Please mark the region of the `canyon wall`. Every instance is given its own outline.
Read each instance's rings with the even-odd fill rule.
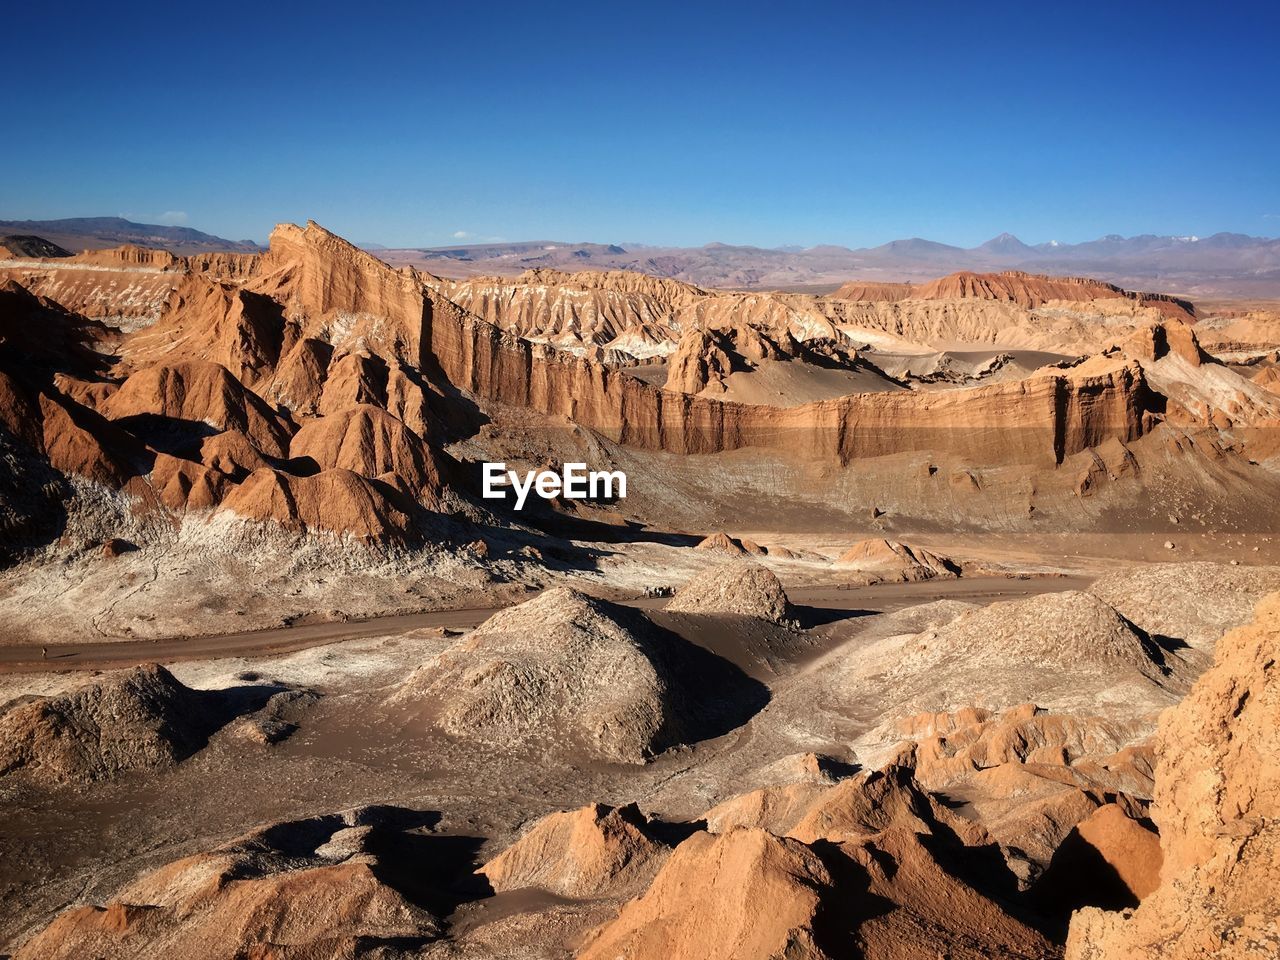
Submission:
[[[993,462],[1056,461],[1113,437],[1126,442],[1142,435],[1149,396],[1140,366],[1116,363],[1112,369],[1094,376],[1044,375],[1024,381],[935,394],[915,393],[854,395],[785,409],[723,402],[666,392],[617,369],[530,343],[466,313],[443,298],[433,300],[430,316],[430,350],[443,375],[453,384],[486,399],[572,420],[622,444],[677,453],[713,453],[750,447],[847,464],[857,459],[910,451],[933,451]]]

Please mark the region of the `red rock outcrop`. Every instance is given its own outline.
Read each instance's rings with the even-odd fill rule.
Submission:
[[[939,577],[948,578],[957,576],[958,567],[949,559],[919,548],[880,538],[861,540],[843,553],[834,563],[837,567],[854,569],[884,579],[908,581],[916,581]]]
[[[574,421],[619,442],[646,449],[693,454],[752,448],[791,453],[804,449],[812,459],[844,465],[856,459],[925,449],[990,462],[1051,462],[1114,437],[1128,441],[1142,435],[1148,392],[1140,366],[1116,364],[1097,375],[1077,377],[1069,371],[1017,382],[935,394],[891,393],[856,395],[783,409],[721,402],[663,391],[619,371],[530,343],[466,315],[452,305],[437,303],[431,313],[431,346],[441,368],[451,382],[488,399]]]
[[[171,510],[179,513],[189,510],[195,511],[212,508],[219,505],[234,482],[233,476],[218,468],[164,454],[155,454],[150,477],[150,485],[159,501]]]
[[[134,465],[144,457],[142,445],[124,431],[115,428],[100,415],[53,391],[40,393],[38,399],[41,442],[39,449],[55,469],[113,487],[121,487],[138,472]]]
[[[1123,351],[1130,356],[1154,362],[1172,353],[1182,358],[1194,367],[1198,367],[1203,363],[1213,360],[1201,347],[1193,328],[1184,322],[1170,321],[1148,325],[1135,332],[1122,346]]]
[[[430,280],[432,288],[473,315],[526,338],[549,342],[577,352],[593,346],[624,351],[639,358],[667,353],[679,335],[673,322],[680,313],[708,295],[704,291],[677,281],[624,271],[565,273],[553,270],[528,270],[517,278],[479,277],[463,281]]]
[[[246,386],[253,387],[278,364],[283,353],[287,353],[297,335],[296,327],[285,322],[281,306],[275,301],[229,282],[212,278],[202,272],[184,275],[170,296],[157,323],[131,337],[128,346],[129,361],[135,367],[151,363],[173,363],[175,351],[179,357],[221,364]]]
[[[18,948],[14,960],[65,960],[89,956],[112,960],[144,956],[198,957],[219,960],[286,958],[354,958],[367,955],[369,947],[388,943],[421,944],[439,937],[440,921],[387,883],[378,857],[364,849],[371,826],[346,827],[327,819],[272,825],[217,849],[175,860],[127,884],[108,904],[70,907]],[[273,837],[299,835],[286,852],[273,846]]]
[[[741,540],[734,538],[723,532],[717,532],[704,538],[696,545],[695,549],[721,552],[731,555],[745,555],[747,551]]]
[[[131,418],[162,418],[167,421],[212,426],[220,430],[237,430],[245,434],[260,451],[277,457],[287,455],[291,428],[259,397],[249,390],[224,367],[212,362],[190,361],[173,365],[150,367],[131,375],[103,405],[103,412],[112,419],[119,421]]]
[[[832,298],[858,301],[881,302],[892,302],[911,298],[916,290],[915,285],[908,283],[861,281],[854,280],[844,284],[831,294]]]
[[[1275,393],[1280,394],[1280,367],[1276,366],[1268,366],[1256,373],[1252,378],[1253,382]]]
[[[211,432],[241,431],[269,466],[289,457],[294,424],[316,416],[336,422],[308,428],[299,449],[319,466],[343,467],[416,496],[428,508],[438,500],[438,470],[419,466],[473,399],[576,425],[640,450],[692,454],[753,450],[841,468],[865,459],[917,452],[991,465],[1052,464],[1106,443],[1135,441],[1158,420],[1161,406],[1139,364],[1116,356],[1080,368],[1047,370],[1029,379],[958,390],[848,395],[787,408],[726,402],[663,390],[613,366],[521,338],[500,308],[483,307],[508,329],[500,329],[448,299],[456,286],[406,269],[397,271],[314,224],[279,226],[266,253],[169,259],[148,251],[101,253],[78,272],[159,278],[166,284],[159,322],[124,336],[112,383],[64,375],[65,395],[99,411],[139,443],[217,470],[218,478],[166,462],[153,482],[165,503],[202,504],[222,495],[253,516],[270,518],[266,503],[284,510],[279,519],[310,527],[303,513],[372,522],[387,509],[346,482],[347,508],[310,512],[254,482],[250,492],[237,489],[264,467],[245,451],[204,454],[198,449]],[[784,295],[717,294],[636,274],[523,277],[520,285],[569,302],[578,291],[622,301],[637,298],[665,324],[676,322],[696,339],[729,337],[736,353],[749,361],[809,348],[842,352],[837,331],[866,319],[851,301]],[[91,447],[120,448],[95,432],[100,425],[58,402],[71,416],[71,442],[44,445],[61,452],[58,464],[116,486],[149,466],[144,462],[111,469]],[[349,414],[354,406],[379,407],[409,431],[374,424],[372,413]],[[886,316],[867,323],[894,336],[898,320]],[[49,420],[56,434],[68,419],[54,409]],[[475,295],[497,304],[507,293],[480,293]],[[294,486],[286,471],[271,488]],[[48,266],[39,276],[52,283],[58,270]],[[711,373],[694,376],[705,391]],[[591,311],[569,312],[577,324]]]
[[[164,270],[177,268],[182,262],[180,258],[165,250],[140,247],[132,244],[126,244],[118,247],[99,250],[85,251],[76,255],[73,260],[78,263],[105,266],[140,266]]]
[[[940,954],[961,959],[1049,957],[1054,951],[1046,940],[984,895],[947,871],[939,858],[939,845],[986,842],[981,830],[954,817],[916,788],[905,771],[892,770],[847,780],[821,791],[788,837],[758,827],[730,826],[721,834],[696,833],[677,847],[646,892],[590,938],[579,958],[730,957],[743,960],[783,957],[817,958],[861,956],[900,960]]]
[[[292,476],[281,471],[266,468],[257,470],[223,497],[221,507],[247,519],[274,522],[300,532],[332,532],[369,540],[381,540],[407,531],[410,518],[367,478],[345,469],[329,469],[311,476]]]
[[[368,404],[358,404],[305,423],[291,440],[289,450],[290,457],[311,459],[323,470],[339,468],[370,478],[379,478],[411,495],[429,507],[438,506],[443,487],[435,454],[420,437],[384,409]]]
[[[704,392],[723,393],[726,388],[724,381],[732,371],[732,360],[716,335],[709,331],[692,329],[682,336],[676,349],[670,357],[665,389],[677,393],[696,395]]]
[[[223,431],[205,439],[200,443],[199,456],[203,465],[217,470],[238,482],[254,471],[270,466],[263,454],[245,433],[236,429]],[[296,442],[296,436],[291,444]]]
[[[312,416],[318,413],[333,354],[333,347],[324,341],[311,337],[301,339],[284,355],[264,393],[267,397],[284,405],[300,416]]]
[[[624,907],[617,920],[598,931],[579,955],[579,960],[656,960],[663,957],[699,957],[708,960],[748,960],[786,956],[798,960],[816,960],[832,956],[815,942],[815,925],[824,892],[833,882],[823,862],[805,845],[758,830],[739,829],[718,836],[699,832],[678,846],[643,896]]]
[[[1159,887],[1134,910],[1115,914],[1087,907],[1073,917],[1066,952],[1068,960],[1106,960],[1135,957],[1189,958],[1265,958],[1280,953],[1280,910],[1274,893],[1280,878],[1280,726],[1280,594],[1274,594],[1259,604],[1254,623],[1231,631],[1216,645],[1214,666],[1197,681],[1188,697],[1162,717],[1158,736],[1155,799],[1151,814],[1159,828],[1163,857]]]
[[[1162,859],[1159,837],[1153,829],[1136,819],[1117,803],[1105,803],[1077,825],[1058,847],[1046,871],[1036,882],[1032,896],[1056,912],[1077,908],[1085,904],[1110,908],[1135,907],[1158,887]]]
[[[972,299],[1011,302],[1027,309],[1034,309],[1052,301],[1083,302],[1106,299],[1128,299],[1144,306],[1154,306],[1167,316],[1185,319],[1194,318],[1194,307],[1186,300],[1161,294],[1134,293],[1109,283],[1085,277],[1055,277],[1015,271],[983,274],[961,271],[921,284],[869,284],[856,281],[844,285],[833,294],[835,298],[855,300],[892,301],[908,299],[925,300],[955,300]]]
[[[670,850],[650,837],[645,820],[635,807],[615,808],[594,804],[572,811],[545,816],[503,852],[479,869],[496,892],[534,887],[567,897],[603,897],[634,893],[649,883]]]

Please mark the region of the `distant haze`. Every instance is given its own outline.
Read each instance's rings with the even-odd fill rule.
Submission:
[[[1131,288],[1203,298],[1280,298],[1280,240],[1225,233],[1205,237],[1109,236],[1079,244],[1047,243],[1029,245],[1007,232],[973,248],[962,248],[920,238],[897,239],[873,248],[850,249],[840,246],[765,248],[717,243],[692,248],[544,240],[430,247],[390,248],[374,242],[358,244],[394,266],[412,266],[440,276],[516,275],[530,269],[548,268],[566,271],[623,269],[668,277],[710,288],[827,290],[851,279],[879,281],[918,281],[961,270],[983,271],[1016,270],[1057,275],[1087,275]],[[232,241],[188,227],[135,223],[117,218],[73,218],[53,221],[0,221],[0,236],[34,237],[73,252],[131,244],[186,254],[220,250],[251,253],[260,247],[252,241]]]

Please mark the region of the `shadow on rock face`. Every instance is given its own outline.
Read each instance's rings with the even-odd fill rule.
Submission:
[[[443,818],[438,811],[377,804],[306,819],[269,824],[228,845],[228,849],[253,855],[254,861],[274,865],[279,858],[338,863],[357,858],[365,860],[379,881],[398,892],[407,901],[437,917],[446,916],[461,904],[492,895],[493,891],[484,876],[475,872],[480,865],[477,854],[485,838],[431,832]]]
[[[679,744],[691,744],[721,736],[743,725],[767,705],[770,699],[770,689],[729,659],[672,631],[657,627],[659,632],[654,649],[660,661],[664,661],[670,676],[679,678],[679,689],[674,702],[675,709],[656,737],[655,751]]]

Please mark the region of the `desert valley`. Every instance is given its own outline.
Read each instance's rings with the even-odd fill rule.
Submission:
[[[1280,303],[1194,299],[1078,276],[1001,269],[892,282],[851,276],[825,293],[719,289],[632,270],[534,268],[492,275],[382,259],[313,223],[277,226],[265,251],[118,246],[71,254],[46,238],[10,237],[0,258],[0,879],[0,947],[15,958],[903,958],[1275,957],[1280,954],[1280,733]],[[626,476],[626,488],[586,497],[484,497],[484,464],[558,473],[571,463]]]

